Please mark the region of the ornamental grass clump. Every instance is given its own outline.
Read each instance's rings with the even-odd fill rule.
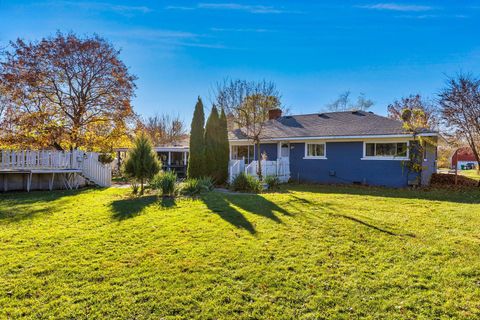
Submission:
[[[171,197],[175,196],[177,189],[177,176],[175,172],[171,171],[165,171],[161,172],[154,177],[151,182],[150,185],[152,188],[158,190],[163,197]]]
[[[276,190],[279,189],[280,183],[281,185],[280,179],[276,176],[269,175],[271,176],[265,176],[264,182],[268,185],[268,189],[272,190]]]
[[[205,177],[201,178],[193,178],[187,179],[181,184],[180,191],[183,194],[189,196],[194,196],[203,193],[212,191],[214,187],[214,184],[212,178],[208,177]]]
[[[263,188],[262,186],[262,182],[253,176],[247,175],[244,173],[242,173],[237,176],[236,176],[231,185],[231,189],[235,191],[246,192],[256,193],[260,193],[261,192]]]

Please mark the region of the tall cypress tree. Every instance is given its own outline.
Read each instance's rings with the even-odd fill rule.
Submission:
[[[211,177],[216,181],[219,177],[218,172],[219,167],[218,166],[219,136],[218,138],[219,128],[219,117],[217,109],[215,105],[213,105],[205,127],[205,152],[206,170],[206,174]]]
[[[228,132],[227,119],[224,109],[222,107],[219,123],[219,152],[218,161],[219,179],[218,183],[222,184],[226,182],[228,177],[229,150]]]
[[[187,176],[190,178],[198,178],[206,175],[205,166],[205,151],[204,128],[205,118],[202,100],[198,97],[191,125],[190,138],[190,145],[189,158],[187,172]]]

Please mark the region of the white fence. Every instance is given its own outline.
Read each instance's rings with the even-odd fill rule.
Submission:
[[[270,176],[275,176],[279,177],[280,181],[287,182],[290,178],[290,172],[289,159],[281,158],[276,161],[272,161],[264,160],[261,161],[261,171],[263,177]],[[246,166],[244,160],[231,160],[229,164],[229,178],[231,182],[234,178],[242,172],[246,174],[251,176],[258,177],[257,173],[258,169],[258,161],[253,161]]]
[[[0,153],[0,170],[81,170],[80,174],[89,180],[98,185],[103,187],[107,187],[111,185],[111,167],[108,165],[104,165],[98,161],[98,153],[86,152],[76,150],[69,152],[62,151],[42,150],[37,151],[31,150],[12,151],[3,149]]]

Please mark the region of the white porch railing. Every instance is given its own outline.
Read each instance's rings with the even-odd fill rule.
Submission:
[[[73,152],[64,152],[45,150],[38,151],[26,150],[16,151],[2,150],[0,153],[0,169],[39,169],[37,168],[46,169],[78,169],[74,156]]]
[[[290,173],[289,158],[280,158],[276,161],[262,160],[261,165],[262,175],[263,177],[270,176],[275,176],[279,177],[280,181],[284,182],[288,182],[290,178]],[[258,161],[253,161],[245,167],[244,160],[231,160],[229,164],[229,177],[231,182],[239,174],[243,172],[248,175],[258,177],[257,173],[258,169]],[[244,168],[242,171],[242,165],[243,164]]]
[[[107,187],[111,186],[112,171],[110,165],[104,165],[98,161],[98,154],[94,153],[86,153],[81,164],[82,164],[82,172],[85,177],[90,180],[94,182],[98,185],[102,187]]]
[[[80,170],[82,175],[89,180],[102,187],[107,187],[111,185],[111,166],[101,164],[98,160],[98,153],[86,152],[76,150],[69,152],[62,151],[42,150],[37,151],[33,150],[22,150],[20,151],[0,150],[0,170]]]

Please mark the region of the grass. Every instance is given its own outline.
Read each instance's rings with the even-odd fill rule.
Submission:
[[[473,170],[459,170],[458,173],[472,179],[479,180],[480,180],[480,176],[477,170],[475,169]]]
[[[73,319],[110,318],[133,319],[154,318],[250,319],[261,318],[275,319],[364,318],[380,319],[419,318],[463,318],[478,319],[480,315],[480,196],[478,191],[418,191],[326,186],[291,186],[281,192],[261,195],[238,195],[211,193],[198,199],[161,200],[153,195],[131,200],[128,189],[93,189],[81,191],[39,192],[0,195],[0,318],[63,318]]]

